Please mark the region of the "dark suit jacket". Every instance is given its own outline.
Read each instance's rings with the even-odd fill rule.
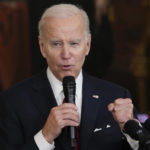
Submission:
[[[57,105],[50,85],[47,78],[45,70],[43,72],[27,80],[22,82],[2,93],[0,97],[0,149],[5,150],[38,150],[38,149],[34,141],[34,136],[38,131],[42,129],[50,112],[51,108]],[[107,105],[112,102],[117,98],[121,98],[130,97],[129,92],[125,89],[114,84],[92,77],[84,73],[83,78],[83,93],[82,114],[80,128],[80,150],[121,150],[126,149],[124,143],[124,138],[117,123],[114,120],[111,114],[107,109]],[[69,142],[68,137],[66,134],[66,130],[64,129],[59,137],[55,141],[55,150],[69,150]],[[97,127],[98,131],[94,132]]]

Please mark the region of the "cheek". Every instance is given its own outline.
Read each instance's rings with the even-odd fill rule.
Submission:
[[[77,59],[82,62],[85,58],[86,56],[86,51],[84,50],[82,50],[82,53],[78,54]]]
[[[47,53],[46,57],[46,61],[47,59],[48,64],[55,65],[57,61],[58,57],[58,56],[53,55],[55,54]]]
[[[81,54],[77,56],[76,57],[76,63],[81,66],[83,65],[85,58],[86,55],[84,54],[81,55]]]

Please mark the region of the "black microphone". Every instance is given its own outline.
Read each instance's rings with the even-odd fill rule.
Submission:
[[[65,100],[66,102],[75,104],[75,95],[76,87],[75,78],[72,76],[67,76],[63,78],[63,89],[65,97]],[[72,126],[70,126],[69,129],[69,134],[71,142],[71,147],[76,147],[77,142],[76,139],[76,135],[77,131],[76,127]]]
[[[124,131],[133,138],[133,139],[138,140],[142,147],[144,147],[148,150],[150,150],[150,134],[138,121],[134,120],[130,120],[126,122],[124,126]]]

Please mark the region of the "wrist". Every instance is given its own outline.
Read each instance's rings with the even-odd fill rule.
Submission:
[[[49,134],[48,136],[47,132],[47,130],[46,132],[43,128],[42,130],[42,134],[44,138],[48,143],[52,144],[54,140],[54,138]]]

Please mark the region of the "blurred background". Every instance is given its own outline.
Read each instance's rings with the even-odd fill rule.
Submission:
[[[46,8],[54,4],[61,2],[79,4],[86,10],[89,16],[91,23],[92,43],[90,55],[87,58],[84,68],[87,72],[100,78],[114,82],[129,89],[131,93],[133,101],[139,112],[140,113],[150,113],[150,0],[77,0],[0,0],[0,92],[5,90],[22,80],[23,80],[39,72],[44,68],[46,64],[40,53],[38,42],[38,32],[37,25],[41,15]]]

